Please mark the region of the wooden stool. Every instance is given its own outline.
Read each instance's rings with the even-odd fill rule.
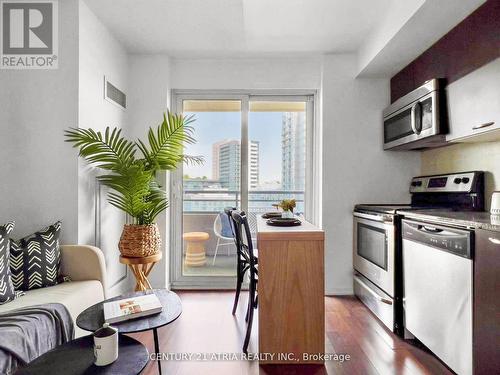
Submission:
[[[128,257],[120,256],[120,263],[128,265],[132,271],[136,279],[135,291],[144,291],[148,289],[152,289],[150,282],[147,278],[151,271],[153,267],[162,257],[161,251],[160,253],[145,257]]]
[[[205,242],[209,239],[209,234],[205,232],[188,232],[183,234],[183,238],[186,242],[186,251],[184,264],[187,266],[194,267],[204,266],[206,263]]]

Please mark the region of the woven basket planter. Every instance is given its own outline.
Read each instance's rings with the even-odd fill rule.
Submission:
[[[118,246],[122,256],[129,257],[145,257],[159,253],[161,244],[161,238],[157,224],[144,225],[130,224],[125,224],[122,233]]]

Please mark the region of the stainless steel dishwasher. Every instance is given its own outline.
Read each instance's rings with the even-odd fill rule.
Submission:
[[[407,220],[403,220],[402,228],[403,242],[404,297],[403,299],[405,328],[459,375],[471,375],[473,366],[472,357],[472,290],[473,268],[472,257],[473,231]]]

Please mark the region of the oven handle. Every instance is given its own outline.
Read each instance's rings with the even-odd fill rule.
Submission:
[[[500,245],[500,240],[496,238],[489,237],[488,240],[494,244],[499,245]]]
[[[355,217],[362,218],[374,221],[381,222],[390,222],[390,221],[385,219],[384,215],[374,215],[358,212],[353,212],[353,216]]]
[[[356,276],[354,276],[354,277],[358,283],[362,285],[374,298],[381,302],[385,304],[392,305],[392,301],[389,299],[387,299],[382,297],[371,289],[369,285],[368,285],[358,277]]]

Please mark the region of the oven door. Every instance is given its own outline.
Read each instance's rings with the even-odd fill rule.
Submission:
[[[353,260],[354,269],[364,276],[390,296],[395,297],[394,288],[395,228],[394,222],[385,222],[381,216],[355,212],[354,217]]]
[[[439,98],[437,92],[434,91],[414,102],[410,103],[384,118],[384,149],[411,149],[415,147],[420,147],[425,143],[425,139],[437,135],[441,134],[439,118]]]

